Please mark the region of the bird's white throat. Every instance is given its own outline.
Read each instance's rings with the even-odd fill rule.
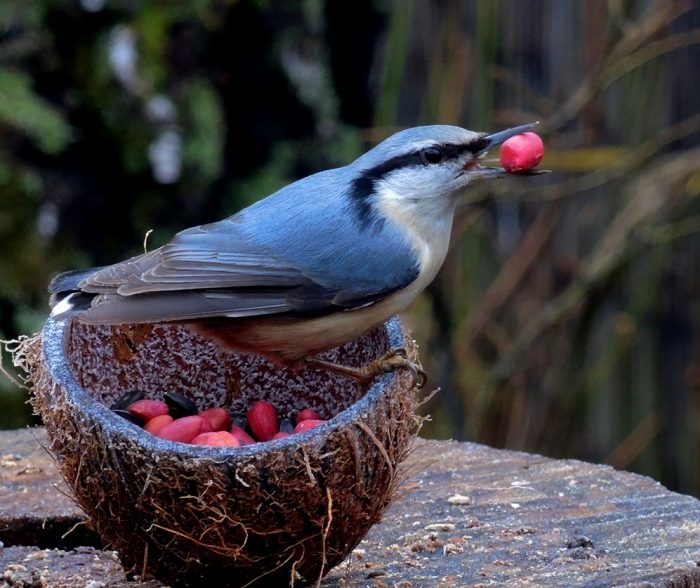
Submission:
[[[411,285],[411,289],[416,288],[418,292],[430,283],[444,262],[449,246],[450,236],[457,200],[452,194],[446,195],[415,197],[403,191],[399,193],[387,182],[381,182],[377,187],[377,204],[383,215],[402,229],[420,260],[420,273],[418,279]]]

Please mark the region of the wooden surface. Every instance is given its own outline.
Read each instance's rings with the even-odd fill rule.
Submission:
[[[410,475],[382,523],[374,527],[349,560],[332,571],[321,584],[325,587],[368,586],[426,587],[433,586],[633,586],[700,587],[700,501],[673,493],[648,478],[576,461],[560,461],[466,443],[418,441],[407,465]],[[91,532],[81,511],[71,502],[51,460],[42,447],[46,440],[42,429],[0,432],[0,542],[0,587],[65,587],[155,588],[162,585],[155,581],[142,583],[126,580],[115,552],[99,550],[99,539]]]

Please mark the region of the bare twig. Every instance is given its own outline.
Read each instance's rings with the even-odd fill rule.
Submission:
[[[696,36],[697,30],[668,37],[656,42],[651,41],[660,31],[691,8],[689,2],[672,2],[661,0],[650,7],[649,15],[640,19],[636,26],[627,29],[624,35],[612,49],[603,62],[587,75],[565,103],[556,111],[541,122],[540,131],[545,134],[561,127],[578,116],[595,96],[599,94],[620,77],[652,59],[670,51],[696,43],[700,41]]]
[[[663,421],[656,412],[652,412],[647,417],[640,421],[632,431],[614,450],[603,462],[617,468],[626,468],[644,451],[663,428]]]
[[[509,258],[501,270],[498,276],[465,318],[456,328],[454,337],[457,357],[463,357],[468,354],[469,347],[491,319],[495,311],[505,303],[511,294],[526,274],[548,240],[559,218],[560,210],[558,206],[550,206],[541,211],[536,220],[530,227],[514,253]]]

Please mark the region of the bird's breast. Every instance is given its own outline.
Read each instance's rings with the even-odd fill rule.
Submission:
[[[394,191],[385,188],[380,194],[378,203],[383,215],[399,228],[419,261],[419,274],[416,280],[406,288],[408,297],[412,294],[413,298],[433,280],[444,262],[448,251],[456,201],[448,198],[427,198],[423,200],[406,200]]]
[[[293,365],[301,359],[342,345],[381,325],[392,316],[405,309],[424,287],[420,275],[417,280],[382,300],[357,309],[338,311],[317,317],[278,316],[224,319],[217,319],[192,323],[191,328],[207,337],[212,338],[225,347],[237,351],[262,354],[284,365]]]
[[[415,297],[410,286],[378,302],[358,309],[339,311],[316,317],[277,316],[233,319],[220,323],[220,327],[209,325],[203,329],[197,328],[200,332],[216,339],[227,347],[240,351],[259,353],[275,359],[284,364],[292,364],[303,357],[316,354],[342,345],[381,325],[392,316],[405,308]]]

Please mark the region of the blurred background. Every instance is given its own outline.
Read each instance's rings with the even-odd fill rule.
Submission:
[[[661,0],[556,1],[550,0],[376,0],[286,2],[282,0],[29,0],[0,2],[0,338],[7,340],[39,330],[47,314],[46,285],[55,272],[114,262],[142,251],[146,231],[153,249],[187,226],[220,219],[299,177],[348,162],[393,131],[418,124],[449,123],[487,132],[539,119],[547,151],[542,165],[551,175],[493,183],[458,215],[451,255],[437,280],[405,316],[417,339],[431,385],[442,388],[428,408],[433,417],[423,430],[424,436],[468,440],[559,457],[577,457],[649,474],[673,489],[700,495],[700,12],[698,2]],[[14,428],[33,422],[24,391],[0,376],[0,428]]]

